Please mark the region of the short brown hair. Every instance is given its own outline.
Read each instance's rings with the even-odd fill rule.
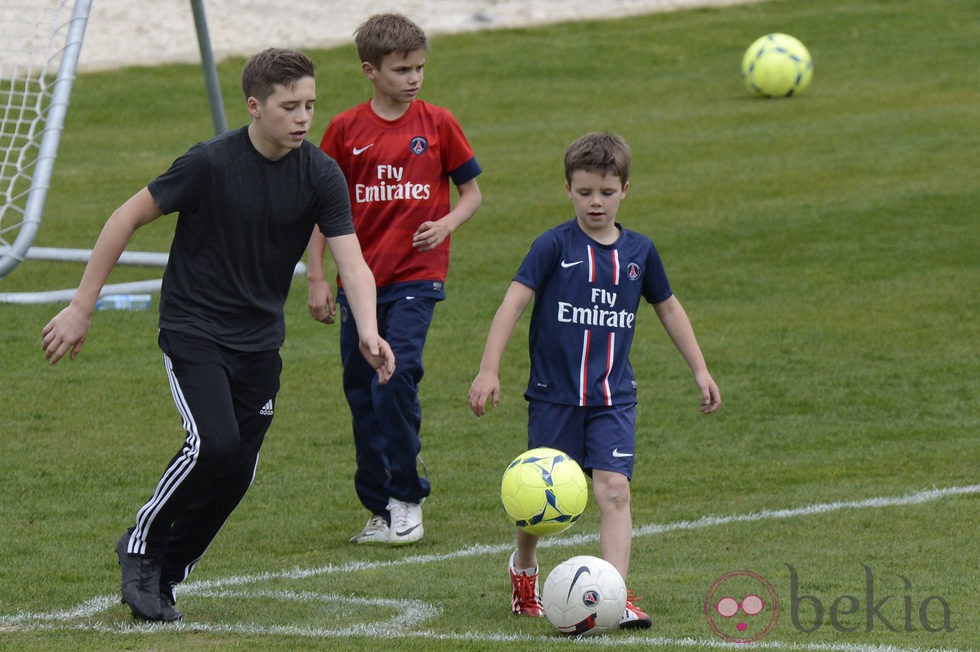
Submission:
[[[428,50],[430,45],[425,32],[415,23],[403,15],[395,13],[374,14],[358,27],[354,34],[355,45],[360,60],[380,68],[382,59],[389,54],[396,52],[406,55],[411,52],[420,49]]]
[[[598,172],[604,175],[612,174],[619,177],[624,185],[628,180],[630,171],[631,157],[630,148],[623,138],[615,134],[593,132],[580,137],[569,146],[565,154],[564,160],[566,181],[570,183],[573,172],[580,170],[588,172]]]
[[[246,99],[253,96],[262,102],[275,92],[275,85],[288,87],[298,80],[305,77],[315,77],[315,65],[309,57],[301,52],[292,49],[270,48],[253,55],[246,63],[242,73],[242,86]]]

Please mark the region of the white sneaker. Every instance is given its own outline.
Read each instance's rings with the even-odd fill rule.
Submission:
[[[421,540],[423,536],[422,513],[420,503],[408,503],[390,497],[387,509],[390,513],[391,521],[389,539],[389,543],[396,545],[411,543]]]
[[[380,515],[375,514],[370,517],[362,532],[350,538],[348,542],[359,544],[388,543],[390,535],[390,529],[388,524],[384,517]]]

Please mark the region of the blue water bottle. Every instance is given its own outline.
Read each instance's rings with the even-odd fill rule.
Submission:
[[[96,310],[104,311],[109,310],[123,310],[136,311],[149,309],[151,305],[151,294],[113,294],[100,297],[96,304]]]

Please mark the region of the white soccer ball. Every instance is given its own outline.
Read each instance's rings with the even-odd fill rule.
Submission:
[[[623,578],[611,563],[593,556],[575,556],[556,566],[549,574],[543,586],[542,597],[546,617],[560,632],[573,636],[589,636],[602,633],[617,628],[625,610],[627,598],[627,590]]]

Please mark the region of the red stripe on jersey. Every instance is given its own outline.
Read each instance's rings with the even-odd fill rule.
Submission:
[[[584,330],[582,353],[580,367],[579,392],[579,406],[586,406],[588,384],[588,363],[590,344],[590,331]]]
[[[612,253],[613,277],[612,281],[614,285],[619,285],[620,269],[618,254],[618,250],[613,250]]]
[[[594,250],[591,245],[587,245],[587,250],[589,266],[589,277],[588,281],[591,283],[595,282],[596,275],[596,271]]]

